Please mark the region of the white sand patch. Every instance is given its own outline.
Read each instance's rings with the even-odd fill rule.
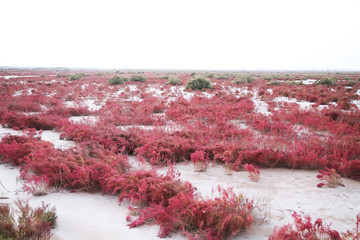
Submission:
[[[133,95],[128,98],[124,99],[121,100],[127,102],[132,102],[132,101],[136,102],[134,101],[141,102],[144,100],[139,96]]]
[[[43,130],[40,136],[41,140],[51,142],[55,148],[63,150],[73,147],[76,144],[73,141],[65,140],[60,139],[60,137],[61,133],[51,130]],[[15,135],[19,136],[23,135],[23,132],[19,130],[15,130],[8,128],[0,127],[0,140],[5,136],[9,134],[11,135]]]
[[[15,97],[23,95],[31,95],[33,94],[32,91],[37,89],[32,88],[28,88],[30,89],[16,91],[13,95]]]
[[[102,106],[106,103],[96,103],[96,99],[87,99],[80,104],[85,107],[86,107],[91,111],[96,111],[102,108]]]
[[[65,81],[61,81],[56,79],[53,79],[49,81],[39,81],[42,83],[49,84],[56,83],[60,83]]]
[[[83,84],[85,85],[81,85],[81,89],[83,90],[90,85],[88,84]]]
[[[13,95],[15,98],[17,96],[21,96],[22,95],[24,90],[18,90],[20,91],[16,91]]]
[[[331,102],[327,105],[319,105],[317,109],[320,111],[325,108],[328,108],[329,106],[330,105],[337,106],[337,103],[335,102]]]
[[[2,78],[3,78],[7,80],[14,78],[23,78],[27,77],[25,78],[32,77],[40,77],[37,75],[8,75],[4,76],[0,76]]]
[[[192,100],[190,99],[196,94],[194,92],[190,92],[184,91],[183,90],[182,95],[184,98],[184,99],[188,100]]]
[[[162,86],[160,85],[149,85],[147,89],[146,88],[146,93],[152,94],[153,96],[157,97],[161,97],[164,92],[164,90],[161,90]]]
[[[267,92],[272,95],[273,94],[273,90],[271,89],[267,89]]]
[[[65,101],[64,104],[65,107],[75,107],[75,102],[73,101]]]
[[[315,79],[306,79],[308,80],[303,80],[302,83],[306,85],[311,85],[316,83],[318,81]]]
[[[54,146],[54,148],[64,150],[75,146],[75,142],[67,140],[60,139],[60,137],[61,133],[51,130],[43,130],[41,136],[41,140],[51,142]]]
[[[23,134],[21,131],[14,130],[14,129],[2,127],[0,124],[0,140],[7,135],[14,135],[19,136]]]
[[[358,95],[360,95],[360,89],[358,89],[355,94]]]
[[[351,103],[356,105],[358,108],[359,110],[360,108],[360,100],[352,100]]]
[[[262,134],[259,131],[254,129],[250,126],[246,124],[245,120],[231,120],[230,122],[239,129],[241,130],[241,129],[245,130],[249,130],[257,136],[259,136]]]
[[[183,127],[177,124],[169,123],[165,126],[161,126],[143,125],[131,125],[117,126],[117,128],[122,130],[125,131],[131,129],[136,128],[144,130],[154,130],[159,129],[157,130],[162,130],[168,133],[172,133],[176,131],[180,131],[183,130]]]
[[[39,112],[23,112],[21,113],[27,116],[36,115],[41,113]]]
[[[138,90],[137,85],[131,85],[133,84],[127,86],[129,89],[129,91],[138,91],[139,89]]]
[[[124,131],[129,129],[136,128],[144,130],[153,130],[157,128],[156,126],[148,125],[126,125],[122,126],[117,126],[117,128],[122,130]]]
[[[301,138],[311,135],[311,131],[306,127],[302,125],[293,125],[293,130],[297,133],[300,138]]]
[[[226,93],[230,92],[238,98],[242,97],[246,97],[249,93],[252,93],[252,91],[250,91],[246,88],[248,87],[239,87],[227,86],[223,86],[223,91],[227,92]]]
[[[92,124],[94,124],[99,121],[99,118],[96,116],[71,116],[73,117],[69,117],[69,121],[73,122],[74,123]]]
[[[215,94],[206,92],[202,92],[199,94],[207,98],[213,98],[211,97],[215,96]]]
[[[293,103],[295,103],[299,105],[301,109],[307,109],[311,108],[314,103],[307,101],[297,101],[297,99],[292,98],[291,100],[290,98],[281,96],[282,97],[276,97],[273,101],[277,102],[278,104],[282,102]]]
[[[252,99],[253,103],[254,101],[255,108],[255,112],[260,113],[266,115],[271,115],[271,112],[268,111],[268,104],[264,101],[260,100],[258,96],[258,92],[256,90]]]

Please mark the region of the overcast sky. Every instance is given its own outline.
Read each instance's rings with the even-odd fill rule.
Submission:
[[[193,0],[146,0],[106,1],[54,0],[38,1],[0,0],[0,66],[27,67],[59,67],[169,69],[278,70],[360,70],[360,0],[355,0],[248,0],[244,1],[238,0],[201,1]]]

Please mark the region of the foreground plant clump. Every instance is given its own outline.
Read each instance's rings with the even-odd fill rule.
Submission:
[[[336,240],[356,240],[360,239],[360,231],[359,227],[360,221],[360,213],[356,219],[356,227],[354,230],[345,232],[340,234],[338,231],[330,229],[330,225],[325,223],[319,218],[312,224],[310,216],[303,217],[295,212],[293,213],[294,223],[292,224],[288,224],[284,226],[279,228],[275,228],[271,236],[270,234],[269,240],[293,240],[297,239],[301,240],[310,239],[319,240],[323,239]]]
[[[159,175],[152,171],[139,171],[109,181],[108,185],[113,186],[115,180],[118,187],[114,189],[113,193],[120,192],[119,200],[128,199],[134,205],[130,209],[130,215],[126,218],[130,222],[130,227],[137,227],[144,224],[155,223],[160,225],[159,237],[164,237],[168,236],[173,232],[182,231],[190,238],[227,239],[246,229],[250,229],[253,223],[253,217],[252,212],[253,208],[252,203],[242,196],[238,196],[230,189],[226,190],[219,187],[218,190],[220,196],[213,199],[203,199],[199,196],[195,194],[195,190],[190,183],[183,183],[171,172],[163,176]],[[138,215],[137,219],[133,221],[131,215]]]
[[[104,192],[119,195],[119,201],[129,200],[134,205],[130,209],[130,213],[139,215],[137,219],[130,224],[131,227],[136,227],[147,223],[154,222],[160,225],[159,237],[165,237],[176,231],[181,231],[190,238],[199,236],[216,239],[225,239],[251,227],[253,222],[252,203],[241,195],[237,196],[232,191],[219,188],[220,197],[213,199],[203,199],[195,193],[195,189],[190,183],[180,181],[177,174],[171,168],[166,175],[160,175],[153,170],[147,170],[129,171],[127,157],[103,150],[96,145],[87,144],[67,151],[56,150],[48,143],[28,136],[22,137],[9,136],[2,139],[0,146],[0,154],[5,157],[4,161],[21,165],[22,178],[30,181],[34,185],[25,185],[28,192],[40,195],[38,184],[45,184],[49,186],[64,187],[70,189],[78,189],[88,191],[102,190]],[[131,221],[130,215],[127,219]]]
[[[5,204],[0,204],[0,239],[6,239],[23,240],[27,239],[32,240],[45,240],[50,239],[51,235],[51,228],[55,227],[57,217],[55,211],[55,207],[51,208],[47,205],[43,203],[42,206],[34,208],[30,207],[28,202],[19,200],[15,202],[17,209],[10,209],[9,205]]]

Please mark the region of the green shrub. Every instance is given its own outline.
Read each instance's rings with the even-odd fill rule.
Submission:
[[[56,76],[59,78],[65,77],[69,77],[69,75],[65,74],[57,74]]]
[[[345,85],[348,86],[353,86],[358,82],[351,80],[350,81],[346,81]]]
[[[266,76],[264,77],[263,78],[263,79],[268,81],[272,80],[272,77],[270,76]]]
[[[281,85],[281,82],[277,81],[272,81],[267,84],[269,85]]]
[[[72,75],[71,74],[70,79],[71,81],[80,79],[81,78],[86,75],[82,73],[76,73]]]
[[[140,75],[133,75],[130,77],[130,81],[140,82],[144,82],[148,79],[144,76]]]
[[[207,78],[200,76],[192,78],[187,82],[186,87],[186,89],[199,90],[201,90],[205,88],[209,89],[213,89],[212,88],[211,82]]]
[[[317,84],[322,85],[329,85],[327,86],[333,85],[337,85],[337,80],[339,80],[335,77],[330,77],[332,78],[324,78],[318,81]]]
[[[299,82],[297,81],[286,81],[285,84],[288,85],[303,85],[303,84],[300,80]]]
[[[250,75],[246,74],[239,74],[237,75],[236,75],[233,81],[236,84],[250,83],[253,82],[253,78]]]
[[[160,78],[161,79],[169,79],[170,76],[166,75]]]
[[[124,84],[124,83],[127,79],[125,77],[121,77],[117,75],[113,76],[113,77],[108,79],[108,82],[112,85],[117,85]]]
[[[213,78],[214,76],[214,74],[212,73],[208,73],[207,72],[206,77]]]
[[[216,79],[225,79],[226,80],[230,78],[230,75],[226,74],[218,74],[220,75],[216,75],[215,78]]]
[[[168,84],[175,85],[181,85],[181,81],[178,77],[172,76],[168,78]]]

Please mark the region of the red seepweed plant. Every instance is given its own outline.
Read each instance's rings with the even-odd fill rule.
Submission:
[[[339,185],[344,187],[345,186],[342,182],[341,176],[337,173],[335,169],[325,168],[325,170],[319,170],[319,174],[316,176],[321,180],[326,181],[326,183],[320,183],[316,186],[320,188],[324,186],[327,186],[331,188],[334,188]]]
[[[251,164],[245,164],[242,166],[246,169],[249,174],[249,176],[250,180],[255,182],[259,181],[260,176],[260,172],[261,168],[255,165]]]
[[[0,239],[8,239],[21,240],[25,239],[34,240],[48,240],[52,235],[51,230],[55,225],[57,217],[55,212],[55,208],[50,208],[48,204],[42,203],[42,206],[34,208],[30,207],[29,203],[26,201],[17,200],[15,203],[17,207],[17,210],[10,209],[9,205],[5,204],[0,204]]]
[[[322,239],[337,240],[356,240],[360,239],[359,224],[360,226],[360,214],[357,215],[356,220],[356,227],[352,231],[348,230],[347,232],[341,233],[335,230],[331,229],[329,224],[324,223],[322,219],[318,218],[313,224],[309,215],[303,217],[295,212],[293,213],[294,223],[292,224],[287,224],[281,227],[275,227],[272,234],[269,236],[269,240],[284,240],[307,239],[311,239],[318,240]]]
[[[252,213],[253,207],[252,203],[241,195],[237,195],[230,189],[224,189],[218,186],[219,196],[212,199],[204,199],[198,196],[181,192],[173,197],[169,199],[169,203],[166,207],[155,203],[149,207],[142,210],[138,219],[130,224],[131,227],[136,227],[148,223],[154,222],[160,225],[159,237],[165,237],[169,236],[171,232],[182,230],[185,235],[190,239],[229,239],[245,229],[251,229],[253,222],[253,217]]]
[[[195,152],[191,154],[191,160],[194,166],[195,170],[195,171],[200,172],[204,172],[206,169],[209,163],[209,160],[207,156],[206,156],[204,151],[200,150],[201,151],[195,151]]]
[[[47,195],[47,194],[49,190],[49,181],[47,176],[45,175],[39,175],[29,174],[25,172],[22,172],[21,176],[20,176],[24,181],[22,188],[26,193],[31,194],[35,196],[42,196]]]

